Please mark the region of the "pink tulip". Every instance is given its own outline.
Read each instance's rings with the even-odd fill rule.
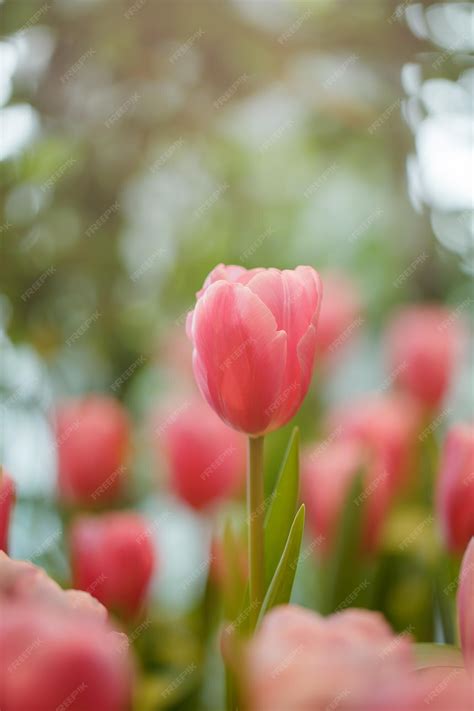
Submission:
[[[459,625],[462,649],[467,669],[474,671],[474,536],[470,541],[464,555],[461,568],[457,602],[458,606]]]
[[[188,333],[193,343],[193,366],[197,384],[208,403],[227,424],[250,435],[263,435],[284,425],[295,415],[305,396],[311,380],[316,349],[316,332],[322,289],[318,274],[310,267],[298,267],[294,270],[260,269],[247,270],[241,267],[219,265],[210,273],[197,297],[196,307],[188,319]]]
[[[452,551],[463,552],[474,533],[474,425],[459,424],[452,427],[447,435],[443,450],[440,471],[437,484],[437,509],[444,537],[448,546]]]
[[[389,687],[380,689],[376,684],[363,707],[363,711],[420,711],[425,708],[434,711],[472,711],[472,685],[465,671],[448,663],[446,667],[425,669],[421,672],[416,672],[399,680]]]
[[[414,662],[409,640],[403,635],[396,637],[378,613],[359,610],[349,610],[324,618],[313,612],[297,606],[289,605],[275,608],[265,618],[248,647],[244,675],[248,710],[253,711],[299,711],[303,709],[314,711],[326,711],[330,709],[361,711],[366,708],[365,700],[377,689],[389,688],[394,684],[410,675]]]
[[[350,341],[354,333],[361,324],[361,313],[360,296],[355,285],[347,275],[334,273],[323,275],[324,290],[317,330],[317,355],[325,359],[332,359],[337,353],[342,348]]]
[[[73,590],[65,591],[41,569],[29,563],[13,560],[0,551],[0,708],[4,711],[64,711],[72,706],[77,711],[96,709],[103,711],[126,711],[130,700],[131,682],[131,667],[126,650],[128,641],[125,635],[115,632],[108,622],[105,608],[85,592]]]
[[[112,512],[97,516],[83,516],[76,519],[72,526],[71,535],[71,560],[75,587],[90,593],[108,608],[126,617],[133,617],[141,611],[144,605],[154,569],[154,551],[146,523],[138,514],[123,512]]]
[[[419,424],[419,412],[412,402],[402,397],[391,394],[367,397],[360,401],[337,409],[329,418],[329,434],[327,440],[312,453],[306,488],[307,501],[319,499],[316,513],[310,506],[309,517],[321,519],[326,514],[329,518],[328,528],[332,528],[340,514],[342,505],[351,481],[357,470],[364,472],[364,490],[360,496],[360,504],[365,507],[364,548],[370,552],[376,549],[393,499],[408,480],[413,461],[415,438]],[[329,468],[337,471],[328,493],[317,493],[318,481],[323,477],[328,478],[322,471]],[[331,542],[331,535],[328,529],[328,546]],[[322,514],[321,509],[327,506],[326,512]]]
[[[11,514],[15,499],[15,490],[14,483],[10,476],[0,467],[0,551],[8,552],[8,540]]]
[[[416,437],[420,423],[420,411],[411,399],[394,394],[368,396],[348,406],[344,406],[335,411],[330,418],[331,432],[334,436],[362,444],[379,470],[381,476],[385,473],[393,490],[400,488],[408,479],[413,461]]]
[[[117,498],[122,491],[130,442],[130,427],[126,413],[117,400],[103,396],[94,395],[63,403],[57,410],[55,425],[58,456],[58,483],[60,496],[66,501],[77,504],[92,504],[100,502],[109,502]]]
[[[235,495],[243,487],[245,480],[245,438],[224,424],[214,413],[203,400],[192,397],[179,405],[157,416],[155,430],[158,458],[165,458],[168,465],[170,484],[174,492],[191,507],[200,510],[218,501]]]
[[[130,702],[131,670],[126,654],[119,644],[120,636],[111,631],[103,621],[99,622],[94,618],[49,607],[42,608],[32,604],[8,601],[2,607],[0,619],[0,706],[3,711],[65,711],[71,707],[76,711],[126,711]]]
[[[453,373],[462,342],[462,330],[454,314],[439,306],[417,306],[404,309],[393,321],[388,331],[388,341],[390,364],[393,375],[400,386],[420,403],[425,409],[432,410],[438,408],[445,397],[452,380]]]
[[[79,611],[84,615],[89,615],[103,621],[107,618],[107,611],[98,601],[85,592],[78,590],[64,590],[40,568],[28,562],[13,560],[0,550],[0,606],[9,601],[28,603],[37,606],[47,605],[56,609],[61,609],[67,612]]]
[[[390,493],[386,476],[378,478],[380,471],[370,463],[364,453],[363,448],[356,442],[342,440],[325,444],[323,443],[307,450],[303,457],[302,468],[302,498],[305,504],[307,520],[312,533],[318,543],[315,552],[325,557],[331,553],[351,484],[358,473],[364,473],[365,489],[354,503],[366,507],[365,519],[364,548],[370,552],[377,547],[381,526],[384,521],[390,499]]]

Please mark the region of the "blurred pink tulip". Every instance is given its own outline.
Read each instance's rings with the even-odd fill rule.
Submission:
[[[474,534],[474,425],[464,424],[459,424],[452,427],[448,433],[443,448],[441,464],[437,485],[437,509],[444,537],[449,548],[462,554],[470,539]]]
[[[348,343],[361,321],[361,308],[360,297],[357,287],[348,276],[342,273],[331,273],[322,275],[324,290],[317,330],[317,356],[329,361]]]
[[[330,555],[349,490],[355,476],[360,472],[365,473],[365,491],[361,495],[360,505],[366,505],[366,522],[364,536],[364,547],[372,552],[376,547],[389,502],[389,491],[386,477],[377,482],[378,470],[373,466],[369,466],[362,447],[356,442],[342,440],[316,446],[307,450],[302,459],[302,499],[305,504],[307,520],[312,533],[318,544],[315,551],[325,556]]]
[[[108,622],[105,608],[85,592],[71,590],[65,591],[41,569],[29,563],[12,560],[0,551],[0,708],[4,711],[64,711],[73,705],[75,711],[88,711],[95,709],[102,711],[126,711],[130,702],[132,670],[127,651],[128,641],[125,635],[115,632]]]
[[[127,617],[133,617],[140,613],[144,605],[154,569],[154,550],[146,523],[138,514],[126,512],[113,512],[95,516],[83,516],[76,519],[71,528],[71,562],[75,587],[88,592],[105,605],[108,609]]]
[[[409,675],[414,663],[410,641],[403,635],[395,636],[379,613],[359,610],[349,610],[324,618],[313,612],[297,606],[288,605],[275,608],[265,618],[248,647],[246,657],[244,685],[247,691],[247,708],[251,711],[299,711],[306,709],[313,711],[326,711],[330,709],[361,711],[366,709],[365,702],[374,690],[389,687]]]
[[[400,680],[396,684],[380,689],[375,685],[363,708],[356,711],[420,711],[425,708],[434,711],[472,711],[472,683],[463,669],[456,667],[450,667],[449,663],[445,668],[430,668],[413,674]]]
[[[385,472],[393,491],[401,487],[408,479],[413,462],[416,438],[421,421],[419,408],[410,398],[391,393],[382,395],[369,395],[358,401],[337,409],[330,418],[331,432],[340,438],[361,443],[379,469],[381,477]]]
[[[10,522],[11,514],[15,500],[15,489],[13,479],[0,467],[0,551],[8,552],[8,543]]]
[[[410,399],[391,394],[376,396],[369,396],[360,401],[337,409],[329,418],[329,436],[311,456],[313,461],[309,471],[309,481],[314,480],[310,490],[306,489],[308,499],[317,499],[317,480],[324,475],[321,469],[331,467],[338,471],[332,486],[332,495],[328,496],[329,526],[337,517],[351,478],[361,466],[365,472],[364,491],[361,495],[361,502],[366,508],[364,547],[371,552],[376,548],[392,501],[408,479],[414,455],[416,434],[419,427],[419,411]],[[320,493],[317,514],[321,521],[321,507],[326,505],[326,495]],[[322,457],[321,466],[317,463]]]
[[[0,551],[0,606],[7,601],[24,602],[39,606],[46,605],[69,612],[76,610],[82,614],[92,616],[105,622],[107,615],[106,609],[94,598],[85,592],[78,590],[64,590],[40,568],[30,563],[11,559],[4,553]]]
[[[126,412],[117,400],[109,397],[93,395],[76,400],[66,402],[59,406],[56,415],[55,424],[58,455],[58,483],[60,496],[65,501],[78,504],[93,504],[99,502],[110,502],[120,495],[126,470],[126,463],[130,445],[130,427]]]
[[[457,602],[458,606],[459,625],[461,642],[466,668],[474,673],[474,536],[470,541],[464,555],[461,567]]]
[[[453,313],[439,306],[430,305],[405,308],[394,318],[388,332],[388,342],[390,366],[398,384],[425,408],[432,411],[441,405],[451,383],[456,362],[462,343],[462,330]]]
[[[310,267],[298,266],[295,270],[259,269],[246,270],[242,267],[219,265],[209,274],[202,289],[197,295],[196,307],[188,318],[188,333],[193,343],[193,365],[197,384],[209,404],[227,424],[250,435],[263,435],[284,425],[296,414],[307,392],[312,374],[316,349],[316,330],[321,300],[322,289],[319,275]]]
[[[0,619],[0,706],[3,711],[64,711],[72,707],[76,711],[127,711],[130,701],[131,671],[126,652],[119,643],[121,635],[115,635],[104,622],[99,622],[94,618],[49,607],[42,608],[32,604],[10,601],[3,604]]]
[[[155,433],[158,459],[165,458],[168,465],[170,485],[174,492],[191,507],[200,510],[218,501],[232,496],[242,489],[245,481],[245,438],[224,424],[204,401],[192,398],[156,418]]]

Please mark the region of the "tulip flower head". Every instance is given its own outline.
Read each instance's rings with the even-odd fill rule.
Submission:
[[[216,502],[231,497],[241,490],[245,481],[245,437],[224,424],[203,399],[191,398],[155,418],[158,426],[154,427],[158,458],[167,460],[170,485],[175,494],[187,504],[197,510],[202,510]]]
[[[428,411],[433,411],[441,405],[449,389],[457,360],[462,344],[463,336],[462,329],[454,314],[439,306],[417,306],[407,308],[395,317],[388,331],[388,345],[390,366],[399,386],[413,397]]]
[[[355,442],[341,440],[316,446],[308,449],[304,454],[302,462],[302,498],[306,508],[307,521],[316,542],[315,552],[325,557],[331,553],[343,510],[352,483],[357,473],[365,473],[368,463],[361,446]],[[367,518],[366,535],[368,548],[372,549],[376,546],[380,527],[386,507],[387,496],[381,497],[380,493],[371,497],[367,496]],[[371,478],[370,473],[365,477],[369,484]]]
[[[219,416],[232,427],[253,436],[263,435],[285,425],[297,412],[307,392],[312,374],[316,349],[316,330],[321,301],[322,289],[319,276],[312,267],[300,266],[294,270],[260,269],[247,270],[242,267],[219,265],[210,273],[197,297],[196,307],[188,317],[187,330],[193,344],[193,365],[196,381],[204,397]]]
[[[340,438],[361,443],[380,470],[382,476],[385,471],[393,491],[401,487],[407,480],[411,466],[416,437],[420,422],[420,412],[415,402],[410,398],[391,393],[383,395],[369,395],[358,401],[337,409],[330,417],[330,430]]]
[[[457,601],[461,644],[467,670],[474,674],[474,536],[470,541],[468,545],[462,561]]]
[[[94,395],[63,403],[57,410],[55,421],[56,438],[58,455],[58,485],[61,498],[70,503],[91,505],[113,501],[120,495],[126,470],[126,463],[130,445],[130,427],[126,413],[118,401],[112,398]]]
[[[8,540],[11,514],[15,499],[15,488],[12,478],[0,467],[0,551],[8,552]]]
[[[70,707],[80,711],[95,709],[102,711],[126,711],[130,704],[132,674],[126,636],[115,631],[108,621],[106,609],[85,592],[63,590],[40,569],[28,563],[10,560],[5,554],[0,553],[0,603],[2,611],[0,618],[0,707],[5,711],[48,711]]]
[[[137,616],[144,607],[155,564],[155,554],[146,523],[138,514],[125,512],[113,512],[95,516],[83,516],[76,519],[71,529],[71,560],[75,587],[90,593],[109,609],[127,618]]]
[[[285,605],[274,609],[266,617],[248,647],[245,669],[248,708],[252,711],[267,711],[271,709],[324,711],[333,708],[356,711],[366,708],[365,701],[374,690],[374,669],[377,669],[377,688],[387,688],[410,673],[413,663],[413,656],[409,639],[403,636],[396,637],[378,613],[359,610],[349,610],[324,618],[309,610],[293,605]]]
[[[430,669],[421,673],[416,671],[415,656],[411,638],[406,634],[395,635],[379,613],[353,609],[349,609],[325,618],[309,610],[293,605],[285,605],[273,609],[266,617],[247,648],[243,673],[246,707],[250,711],[267,711],[271,709],[325,711],[417,711],[428,706],[435,711],[469,711],[472,707],[472,684],[464,670],[456,668]]]
[[[437,487],[437,509],[445,541],[450,549],[459,553],[463,552],[474,533],[474,425],[464,424],[459,424],[452,427],[448,433],[443,448],[441,464]]]

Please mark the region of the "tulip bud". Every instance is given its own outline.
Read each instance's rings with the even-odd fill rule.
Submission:
[[[474,532],[474,425],[459,424],[452,427],[448,433],[443,448],[441,464],[437,485],[437,510],[446,543],[451,551],[463,552]]]
[[[462,561],[457,601],[461,644],[465,661],[466,669],[474,671],[474,536],[470,541],[468,545]]]
[[[316,346],[316,332],[322,289],[318,274],[310,267],[298,267],[294,270],[260,269],[247,270],[241,267],[219,265],[210,273],[197,297],[196,307],[188,318],[187,330],[193,344],[193,365],[197,384],[208,403],[227,424],[250,435],[263,435],[284,425],[296,414],[307,392],[312,375]]]
[[[224,424],[214,413],[204,401],[191,399],[156,418],[155,433],[158,459],[164,457],[168,465],[170,485],[173,491],[184,501],[193,508],[200,510],[218,501],[232,496],[242,489],[245,479],[245,438]]]
[[[318,323],[317,332],[317,355],[323,359],[330,360],[347,344],[361,320],[360,313],[360,298],[357,288],[346,274],[323,274],[324,291]]]
[[[0,551],[8,552],[8,541],[10,521],[11,514],[15,499],[15,490],[14,483],[10,476],[0,467]]]
[[[439,408],[449,389],[462,342],[462,330],[454,315],[444,308],[436,306],[418,306],[405,309],[396,317],[389,328],[388,339],[390,366],[398,384],[428,410]]]
[[[71,558],[74,586],[91,594],[111,610],[125,617],[132,617],[138,614],[144,605],[154,568],[154,550],[145,521],[137,514],[125,512],[113,512],[97,516],[83,516],[76,519],[71,528]]]
[[[118,401],[112,398],[93,395],[82,399],[65,403],[58,408],[55,423],[58,458],[58,479],[59,493],[62,499],[70,503],[91,505],[114,500],[121,494],[130,444],[130,427],[126,413]]]

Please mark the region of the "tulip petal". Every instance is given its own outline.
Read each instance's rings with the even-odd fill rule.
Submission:
[[[198,301],[194,313],[192,331],[195,351],[193,361],[197,382],[209,403],[227,423],[250,434],[259,434],[266,431],[275,415],[275,403],[281,391],[287,362],[287,336],[285,332],[278,330],[275,318],[259,297],[242,284],[217,281],[209,287]]]

